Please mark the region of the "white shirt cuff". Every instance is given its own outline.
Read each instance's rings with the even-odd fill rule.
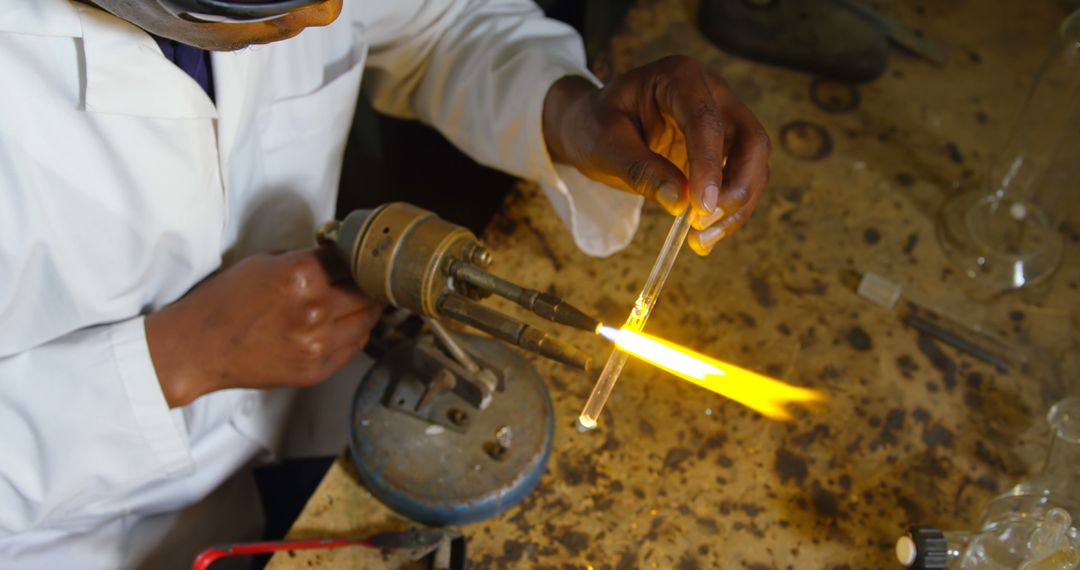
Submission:
[[[626,247],[631,241],[639,225],[641,208],[644,201],[642,197],[617,190],[585,177],[574,167],[554,164],[548,152],[542,126],[543,103],[550,86],[560,78],[573,75],[584,77],[599,87],[601,83],[594,75],[585,69],[568,64],[564,67],[552,67],[542,83],[543,89],[535,90],[527,106],[534,119],[528,123],[527,135],[537,150],[529,155],[537,160],[529,168],[564,225],[569,228],[576,244],[584,253],[596,257],[607,257]]]
[[[192,470],[194,466],[186,430],[170,409],[162,391],[150,355],[145,333],[144,317],[129,320],[109,326],[110,341],[114,358],[135,419],[138,424],[147,443],[167,476],[174,476]]]

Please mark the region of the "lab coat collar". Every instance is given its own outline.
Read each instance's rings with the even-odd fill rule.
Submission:
[[[82,33],[79,16],[74,5],[68,0],[0,0],[0,32],[4,32],[43,36],[66,37],[81,37]]]
[[[140,28],[89,5],[68,0],[0,0],[0,32],[44,36],[82,38],[81,64],[86,73],[82,100],[88,112],[176,119],[199,118],[216,118],[217,112],[212,102],[198,84],[179,68],[164,58],[154,39]]]
[[[132,24],[91,6],[79,4],[77,8],[81,22],[86,74],[84,101],[88,112],[174,119],[216,118],[217,112],[211,100],[198,84],[182,70],[164,57],[156,42],[148,33]]]

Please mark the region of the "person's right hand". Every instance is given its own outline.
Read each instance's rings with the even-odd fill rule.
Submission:
[[[258,254],[206,279],[178,301],[147,317],[145,327],[151,357],[169,407],[184,406],[203,394],[227,388],[269,388],[287,386],[303,387],[320,383],[347,363],[364,345],[381,312],[381,305],[353,286],[345,267],[328,247],[280,254]]]

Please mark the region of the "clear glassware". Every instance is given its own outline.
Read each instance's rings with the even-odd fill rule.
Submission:
[[[942,209],[937,226],[939,241],[949,257],[972,279],[1002,289],[1017,288],[1033,284],[1051,275],[1060,261],[1063,243],[1057,228],[1061,207],[1069,204],[1063,197],[1076,180],[1054,180],[1055,173],[1075,162],[1075,145],[1080,139],[1073,131],[1080,131],[1077,109],[1080,92],[1080,11],[1075,11],[1063,21],[1057,41],[1035,79],[1006,144],[989,170],[986,187],[960,194],[947,201]]]
[[[1047,419],[1051,429],[1051,439],[1045,463],[1040,471],[992,500],[983,511],[980,530],[974,533],[940,531],[928,528],[917,528],[897,542],[897,558],[911,568],[944,568],[968,570],[1068,570],[1080,568],[1080,398],[1069,398],[1059,402],[1050,409]]]

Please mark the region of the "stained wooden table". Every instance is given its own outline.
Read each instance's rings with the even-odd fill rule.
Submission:
[[[779,424],[642,364],[628,365],[595,433],[579,433],[572,427],[592,385],[583,375],[534,359],[552,392],[557,416],[553,458],[538,488],[523,504],[493,520],[465,527],[474,568],[893,568],[892,544],[910,522],[931,522],[950,529],[972,526],[982,505],[1041,461],[1045,407],[1066,392],[1077,393],[1080,317],[1077,212],[1064,219],[1065,261],[1053,279],[1033,289],[1003,294],[979,289],[946,261],[935,239],[934,214],[947,195],[979,184],[1063,13],[1052,3],[958,1],[941,3],[911,1],[879,3],[889,15],[951,48],[951,60],[944,68],[895,50],[885,77],[856,88],[734,58],[708,45],[694,29],[692,2],[655,0],[637,4],[598,70],[602,76],[672,53],[691,53],[726,79],[766,124],[774,144],[770,191],[747,227],[718,246],[707,260],[683,252],[648,329],[709,354],[824,392],[829,400],[824,414],[799,413],[795,421]],[[668,215],[647,207],[633,245],[609,259],[591,259],[578,252],[539,191],[524,184],[484,235],[495,253],[494,271],[560,295],[614,323],[624,319],[670,224]],[[934,307],[981,324],[1034,355],[1028,371],[1004,373],[904,326],[897,314],[866,302],[846,284],[846,275],[872,270],[905,285],[905,291]],[[291,537],[357,535],[410,526],[364,491],[344,455],[329,472],[292,529]],[[359,549],[277,555],[269,569],[379,567],[387,563]],[[590,335],[558,330],[559,335],[606,358],[606,347]]]

